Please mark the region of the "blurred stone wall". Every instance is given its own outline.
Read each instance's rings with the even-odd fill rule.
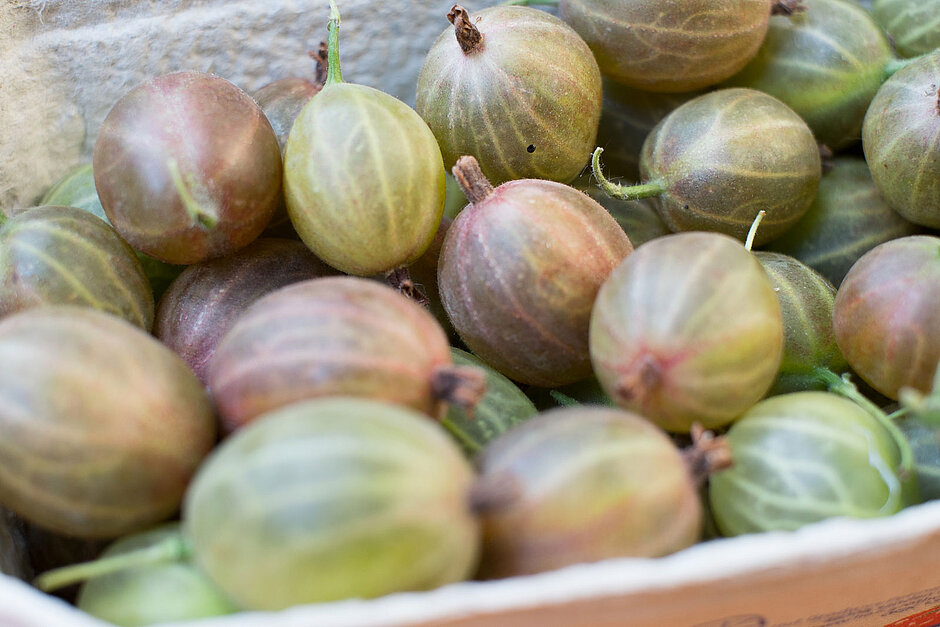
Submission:
[[[329,0],[0,0],[0,211],[33,205],[53,182],[75,165],[90,159],[97,131],[113,103],[131,88],[154,75],[186,69],[211,71],[250,91],[274,79],[292,75],[312,75],[315,63],[305,54],[325,39]],[[380,88],[414,105],[416,77],[428,48],[448,25],[446,15],[454,0],[338,0],[342,15],[341,52],[345,80]],[[482,0],[465,6],[471,11],[496,4],[499,0]]]

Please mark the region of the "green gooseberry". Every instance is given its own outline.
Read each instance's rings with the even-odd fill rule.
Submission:
[[[690,232],[659,237],[640,246],[611,273],[597,295],[590,321],[590,351],[592,366],[606,393],[621,407],[637,412],[670,432],[687,433],[696,421],[711,429],[728,424],[761,399],[775,380],[780,365],[784,341],[781,305],[768,276],[752,253],[731,237],[716,233]]]
[[[228,614],[238,610],[201,571],[195,568],[190,559],[183,557],[135,565],[98,576],[91,576],[79,591],[76,606],[91,615],[122,627],[141,627],[157,623],[197,619]],[[179,522],[169,524],[119,539],[102,552],[98,560],[86,565],[92,572],[134,552],[160,549],[170,540],[178,538],[181,543]]]
[[[778,253],[758,251],[754,254],[770,278],[781,305],[784,328],[784,344],[783,355],[777,377],[768,394],[775,395],[791,392],[826,388],[826,383],[818,378],[817,369],[824,368],[834,373],[840,374],[848,370],[848,364],[838,348],[832,328],[832,318],[836,292],[835,287],[817,272],[794,258]]]
[[[328,78],[322,90],[303,108],[290,130],[284,157],[284,186],[288,215],[300,238],[322,260],[342,272],[362,276],[389,273],[418,259],[432,242],[442,216],[445,199],[445,174],[441,151],[431,130],[416,112],[400,100],[370,87],[343,82],[338,47],[339,12],[331,0]]]
[[[590,49],[574,30],[554,15],[532,8],[516,6],[493,6],[470,15],[462,6],[454,5],[447,17],[453,26],[446,29],[429,50],[417,81],[416,110],[428,124],[440,144],[446,168],[451,169],[462,155],[473,155],[494,185],[517,179],[538,178],[567,183],[576,178],[587,163],[596,138],[602,103],[601,73]]]
[[[96,190],[92,163],[77,166],[67,173],[49,189],[39,204],[44,205],[69,206],[82,209],[111,224],[101,204]],[[154,301],[158,301],[171,282],[181,273],[185,266],[169,264],[139,251],[134,250],[153,290]]]
[[[456,366],[467,366],[480,368],[486,375],[486,391],[471,413],[456,405],[450,405],[441,423],[455,438],[467,454],[474,454],[480,451],[491,441],[518,424],[535,415],[537,410],[534,404],[518,386],[471,353],[451,347],[451,355]]]
[[[182,511],[184,533],[191,545],[195,563],[239,606],[254,610],[276,610],[303,603],[323,602],[354,597],[371,598],[401,591],[430,589],[471,576],[479,553],[479,526],[469,504],[474,472],[458,447],[440,426],[412,409],[362,399],[332,398],[292,404],[270,413],[224,441],[202,467],[189,488]]]
[[[864,254],[879,244],[894,239],[920,233],[925,229],[904,219],[887,204],[875,185],[867,163],[861,158],[849,155],[834,158],[820,180],[819,190],[809,210],[790,230],[766,245],[765,249],[791,256],[816,270],[837,288],[853,264]]]
[[[866,113],[862,130],[863,148],[874,182],[890,206],[908,221],[931,228],[940,228],[940,49],[915,60],[889,78],[878,91]]]
[[[766,243],[781,235],[801,218],[814,199],[821,175],[821,162],[818,146],[809,127],[795,112],[777,98],[753,89],[729,88],[708,93],[686,102],[664,118],[648,135],[643,145],[640,162],[642,184],[630,187],[610,183],[600,171],[599,155],[604,149],[596,148],[592,165],[599,184],[609,195],[626,200],[652,197],[660,217],[672,231],[716,231],[744,240],[758,211],[767,212],[755,244]]]
[[[930,52],[940,46],[940,0],[875,0],[869,3],[873,17],[884,29],[892,39],[899,54],[905,57],[913,57]]]
[[[818,142],[837,150],[860,138],[862,121],[869,104],[880,86],[896,67],[889,39],[867,11],[847,0],[803,0],[807,10],[788,16],[784,15],[772,17],[767,35],[756,56],[738,73],[727,81],[725,85],[756,89],[774,96],[784,102],[806,121]]]

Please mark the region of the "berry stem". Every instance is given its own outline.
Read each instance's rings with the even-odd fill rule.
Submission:
[[[483,49],[483,35],[472,21],[467,11],[464,7],[454,4],[447,16],[448,20],[454,25],[456,38],[464,54],[468,55]]]
[[[581,405],[579,401],[557,390],[552,389],[549,393],[552,398],[562,407],[573,407]]]
[[[102,576],[133,568],[182,561],[189,558],[192,552],[191,548],[181,535],[174,535],[148,547],[97,560],[72,565],[48,571],[34,579],[34,585],[41,590],[49,592],[77,583]]]
[[[477,161],[473,156],[466,155],[459,158],[452,170],[454,176],[468,200],[472,205],[484,200],[494,192],[494,188],[483,173]]]
[[[900,430],[879,407],[861,393],[855,385],[850,380],[850,375],[847,373],[840,376],[827,368],[817,367],[814,372],[820,382],[826,385],[829,391],[848,399],[854,402],[865,410],[880,424],[886,429],[895,442],[900,454],[899,475],[903,481],[910,481],[914,476],[914,466],[913,453],[908,440]]]
[[[926,394],[909,387],[902,387],[899,393],[899,398],[902,408],[899,412],[908,412],[914,415],[921,421],[934,427],[940,427],[940,364],[938,364],[931,391]]]
[[[0,210],[0,226],[2,226],[8,219],[8,217],[5,212],[1,209]]]
[[[766,210],[760,210],[751,225],[746,238],[745,245],[746,250],[751,251],[756,234],[760,224],[766,214]]]
[[[659,195],[664,192],[666,188],[662,181],[656,180],[643,184],[631,186],[624,186],[610,182],[603,174],[600,164],[599,158],[604,148],[598,147],[594,152],[592,158],[592,171],[601,189],[610,197],[622,200],[636,200]]]
[[[883,78],[886,80],[898,71],[911,64],[929,55],[933,54],[933,50],[932,52],[923,54],[909,58],[895,58],[889,61],[885,66]]]
[[[213,229],[218,224],[218,209],[206,207],[195,198],[190,188],[184,180],[176,160],[170,158],[166,164],[173,184],[180,197],[186,211],[193,221],[193,225],[198,225],[207,230]]]
[[[480,451],[483,447],[445,416],[445,417],[440,420],[441,425],[447,429],[471,454],[475,454]]]
[[[328,61],[326,85],[340,84],[344,82],[342,75],[339,57],[339,37],[340,15],[335,0],[329,0],[330,8],[330,15],[328,27]]]

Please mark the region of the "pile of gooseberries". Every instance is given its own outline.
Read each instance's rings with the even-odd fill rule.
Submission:
[[[698,0],[560,0],[554,13],[519,0],[475,12],[454,4],[417,77],[415,108],[378,89],[343,80],[339,54],[339,12],[332,0],[328,34],[312,77],[285,77],[249,93],[223,77],[187,70],[156,76],[124,94],[103,120],[91,161],[68,173],[34,206],[0,212],[0,571],[72,599],[81,610],[124,626],[424,590],[468,579],[498,579],[613,558],[659,558],[703,541],[706,527],[723,536],[793,530],[829,517],[885,517],[940,493],[940,41],[925,39],[914,2],[874,0],[872,13],[851,0],[728,0],[703,13]]]

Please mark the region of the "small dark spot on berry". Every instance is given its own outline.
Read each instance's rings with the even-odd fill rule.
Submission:
[[[529,145],[527,148],[527,152],[530,153],[534,153],[536,149],[535,145]]]

